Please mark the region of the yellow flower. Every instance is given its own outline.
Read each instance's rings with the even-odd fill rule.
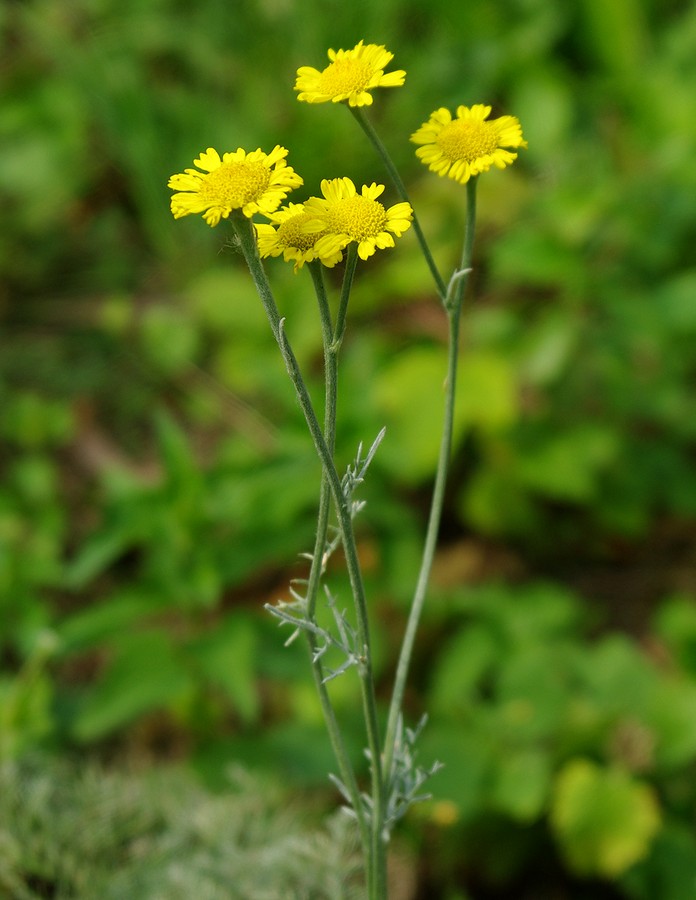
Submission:
[[[186,168],[185,173],[172,175],[167,186],[177,191],[171,198],[171,211],[176,219],[191,214],[203,213],[203,217],[210,226],[216,226],[222,218],[227,218],[234,209],[241,209],[245,216],[250,217],[257,212],[268,215],[277,209],[289,192],[304,182],[285,161],[288,151],[277,145],[269,155],[258,149],[248,153],[240,148],[221,157],[215,149],[209,148],[193,162],[201,171]]]
[[[377,199],[384,192],[384,185],[363,185],[361,193],[357,193],[354,183],[348,177],[321,181],[321,188],[324,199],[314,197],[305,202],[305,210],[315,216],[316,220],[323,223],[327,233],[317,240],[314,249],[317,256],[323,257],[339,251],[355,240],[358,245],[358,255],[364,260],[370,257],[377,248],[383,249],[395,246],[393,234],[399,237],[410,227],[413,213],[410,203],[402,202],[386,209]],[[313,227],[311,220],[307,227]]]
[[[393,58],[393,54],[380,45],[370,44],[364,45],[362,39],[352,50],[328,50],[328,56],[331,61],[329,65],[321,71],[309,66],[300,67],[297,71],[297,77],[294,89],[299,92],[298,100],[310,103],[338,102],[347,100],[350,106],[372,105],[373,99],[369,91],[377,87],[391,87],[403,85],[406,73],[402,69],[385,74],[384,69]]]
[[[526,148],[528,143],[523,139],[520,121],[513,116],[505,116],[486,122],[491,110],[490,106],[478,104],[471,107],[461,106],[457,107],[457,117],[453,119],[449,109],[441,108],[432,113],[429,120],[420,127],[411,137],[411,141],[420,145],[415,154],[433,171],[442,176],[446,175],[463,184],[471,177],[487,171],[493,166],[502,169],[510,165],[518,156],[503,147]]]
[[[294,269],[296,273],[306,262],[310,262],[318,258],[326,267],[332,267],[342,260],[342,253],[339,249],[319,257],[316,250],[316,243],[327,231],[325,224],[317,219],[316,215],[306,210],[303,204],[290,203],[268,217],[273,224],[255,223],[258,241],[259,253],[262,258],[278,256],[282,254],[285,261],[295,260]]]

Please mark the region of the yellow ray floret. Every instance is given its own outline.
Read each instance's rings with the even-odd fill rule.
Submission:
[[[305,210],[314,216],[316,221],[323,223],[326,233],[318,239],[314,246],[317,255],[325,256],[342,250],[352,242],[356,242],[359,257],[366,260],[378,249],[394,247],[394,236],[400,237],[410,227],[414,212],[409,203],[401,202],[386,209],[377,198],[384,192],[384,185],[372,184],[363,186],[359,195],[352,180],[346,177],[321,181],[322,198],[313,197],[304,203]],[[314,227],[310,219],[308,227]]]
[[[478,104],[470,107],[458,106],[455,119],[447,108],[441,108],[432,113],[429,119],[411,137],[411,141],[420,145],[416,151],[417,156],[433,171],[442,176],[447,176],[461,183],[466,183],[471,177],[487,171],[493,166],[502,169],[509,165],[517,158],[517,154],[505,148],[527,148],[527,143],[523,138],[519,119],[508,115],[488,121],[491,110],[490,106]]]
[[[168,186],[178,192],[171,197],[171,211],[175,218],[200,213],[210,226],[216,226],[221,218],[227,218],[233,210],[241,209],[245,216],[250,217],[257,213],[268,215],[274,212],[285,199],[288,193],[303,183],[302,179],[285,161],[288,151],[277,145],[269,155],[259,149],[247,152],[240,148],[233,152],[224,153],[222,158],[215,149],[209,148],[193,162],[201,171],[187,168],[183,174],[175,174],[169,179]]]
[[[294,261],[294,271],[297,272],[305,262],[311,262],[318,258],[326,267],[332,267],[342,259],[342,251],[337,249],[319,256],[315,244],[327,233],[327,228],[316,216],[313,212],[307,210],[303,204],[290,203],[268,217],[271,223],[256,223],[255,227],[257,234],[259,253],[262,258],[279,256],[282,254],[285,261]]]
[[[365,44],[361,41],[351,50],[328,50],[330,64],[322,70],[307,66],[300,67],[297,71],[297,77],[294,89],[299,92],[298,100],[310,103],[335,102],[347,101],[350,106],[372,105],[373,99],[370,91],[375,88],[401,86],[404,82],[406,73],[401,69],[386,74],[384,70],[394,56],[383,45]]]

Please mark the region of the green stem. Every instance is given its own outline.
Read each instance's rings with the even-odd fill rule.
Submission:
[[[383,779],[380,784],[380,803],[375,805],[372,821],[371,844],[367,851],[367,878],[369,897],[381,900],[387,896],[386,859],[386,846],[382,839],[382,825],[384,805]],[[357,245],[353,242],[348,247],[339,305],[333,337],[329,346],[329,355],[336,365],[345,332],[347,313],[350,295],[358,260]],[[324,314],[324,320],[330,321],[330,315]],[[325,354],[327,348],[325,343]]]
[[[387,150],[370,121],[360,107],[348,107],[374,148],[383,161],[401,199],[406,202],[410,202],[406,188],[400,175]],[[444,301],[447,294],[447,288],[434,260],[414,210],[413,217],[413,226],[423,254],[436,285],[440,297]]]
[[[345,745],[324,678],[324,671],[320,659],[316,657],[317,639],[313,632],[306,631],[314,680],[333,751],[338,764],[341,779],[347,790],[357,818],[362,844],[366,847],[370,846],[371,834],[361,801],[359,787]],[[325,386],[325,403],[324,436],[329,451],[333,454],[335,442],[337,385],[337,366],[336,353],[332,351],[333,331],[330,312],[320,264],[309,265],[319,308],[324,350]],[[317,528],[306,594],[306,616],[310,621],[315,622],[316,604],[324,568],[324,554],[327,540],[331,495],[329,482],[326,474],[322,467]]]
[[[425,599],[435,553],[444,500],[453,433],[457,371],[459,350],[459,336],[462,301],[470,269],[475,231],[476,209],[476,177],[467,181],[467,206],[465,235],[460,267],[451,278],[445,301],[449,325],[448,358],[444,419],[438,462],[420,570],[400,652],[390,706],[385,741],[384,771],[389,780],[396,749],[395,745],[399,719],[402,711],[405,688],[416,635]]]
[[[308,264],[319,308],[324,359],[325,395],[324,426],[324,437],[328,451],[333,459],[335,446],[337,395],[337,354],[333,346],[334,340],[334,333],[330,310],[326,292],[321,264],[317,261]],[[319,582],[324,569],[323,558],[328,530],[328,519],[330,500],[330,486],[326,472],[322,466],[320,497],[320,513],[326,508],[323,522],[321,514],[319,520],[309,584],[307,614],[309,618],[314,619]],[[316,586],[312,582],[312,576],[316,571]]]
[[[356,269],[358,257],[357,250],[357,244],[353,242],[348,247],[338,313],[337,316],[333,344],[338,352],[344,336],[348,304],[353,281]]]
[[[339,521],[348,573],[356,609],[357,632],[363,654],[358,668],[370,760],[372,801],[374,807],[372,813],[371,851],[368,855],[368,884],[372,887],[370,897],[380,900],[386,896],[386,850],[381,835],[385,812],[384,783],[382,773],[380,740],[372,665],[366,597],[353,529],[350,505],[343,492],[341,481],[335,466],[332,453],[326,443],[296,358],[285,333],[284,326],[258,253],[253,225],[241,212],[235,211],[230,218],[256,288],[294,388],[317,453],[327,478]]]

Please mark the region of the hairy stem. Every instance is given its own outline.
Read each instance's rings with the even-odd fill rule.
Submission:
[[[406,202],[410,202],[407,191],[402,179],[385,146],[361,107],[348,107],[373,147],[381,158],[392,180],[401,199]],[[447,288],[434,260],[419,222],[414,211],[413,216],[413,226],[424,257],[437,287],[440,297],[444,301],[447,294]]]
[[[362,651],[361,659],[358,668],[370,763],[373,810],[371,820],[371,843],[368,852],[368,883],[371,899],[380,900],[386,896],[386,848],[382,839],[382,829],[385,813],[385,791],[381,760],[381,746],[374,685],[366,598],[353,527],[350,505],[344,493],[333,459],[333,454],[326,442],[296,358],[285,333],[284,325],[259,256],[252,224],[241,212],[235,211],[230,218],[256,288],[282,356],[327,480],[339,521],[348,573],[356,609],[357,631]]]
[[[385,741],[384,771],[389,780],[394,757],[399,719],[402,714],[404,693],[416,635],[422,612],[435,553],[444,500],[453,433],[456,384],[459,350],[459,335],[462,301],[471,265],[476,215],[476,178],[467,181],[467,200],[466,229],[460,267],[452,277],[445,299],[449,328],[447,377],[443,427],[438,461],[420,570],[400,652],[390,706]]]

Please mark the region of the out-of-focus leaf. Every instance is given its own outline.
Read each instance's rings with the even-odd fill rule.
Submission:
[[[438,760],[444,766],[427,783],[425,788],[436,800],[441,799],[450,801],[457,806],[457,814],[460,820],[467,821],[474,817],[485,805],[486,790],[493,766],[492,746],[487,745],[485,734],[477,734],[449,724],[432,722],[428,724],[419,738],[417,746],[420,764],[427,766]]]
[[[132,628],[149,614],[162,608],[161,598],[145,591],[134,588],[113,594],[102,602],[79,610],[63,619],[56,628],[60,643],[60,652],[68,654],[81,651],[99,644],[125,629]]]
[[[661,825],[661,812],[655,793],[649,786],[633,778],[621,770],[604,768],[584,759],[573,759],[563,767],[556,778],[551,809],[551,822],[562,851],[572,868],[581,875],[615,878],[646,856]]]
[[[72,734],[80,743],[93,741],[129,724],[139,715],[174,704],[192,688],[192,680],[183,663],[183,658],[169,637],[162,631],[151,630],[121,635],[117,640],[113,657],[96,683],[88,692],[72,724]]]
[[[674,822],[667,822],[664,828],[656,838],[649,857],[625,874],[622,880],[631,897],[637,900],[651,900],[658,897],[662,900],[692,900],[696,883],[696,841],[691,827],[685,827]]]
[[[429,707],[433,713],[463,710],[471,701],[481,681],[498,657],[499,647],[488,628],[476,624],[465,628],[448,640],[439,652],[431,675],[430,702]]]
[[[603,470],[614,460],[619,449],[619,443],[616,433],[612,429],[593,427],[589,423],[564,433],[550,435],[533,446],[521,451],[515,467],[521,483],[530,489],[557,499],[573,501],[589,501],[598,489],[598,479]]]
[[[253,620],[241,613],[234,613],[219,623],[206,635],[190,646],[188,650],[206,679],[213,685],[222,688],[235,710],[245,722],[255,721],[259,711],[259,699],[257,685],[257,632]]]
[[[548,754],[536,749],[530,749],[507,754],[498,759],[493,784],[491,796],[492,804],[506,814],[519,821],[528,822],[538,817],[545,805],[551,782],[551,761]]]
[[[439,436],[442,425],[444,402],[443,384],[446,373],[445,349],[420,347],[401,354],[379,372],[374,389],[378,407],[384,416],[387,427],[387,436],[380,450],[380,460],[409,481],[418,480],[435,468],[439,450]],[[511,423],[517,415],[516,387],[513,369],[505,359],[493,353],[471,352],[461,359],[458,375],[455,419],[457,434],[472,427],[495,431]]]
[[[665,677],[655,684],[646,713],[646,723],[652,727],[656,741],[655,754],[658,765],[671,769],[690,764],[696,759],[696,684],[693,680],[675,677],[671,678]]]

